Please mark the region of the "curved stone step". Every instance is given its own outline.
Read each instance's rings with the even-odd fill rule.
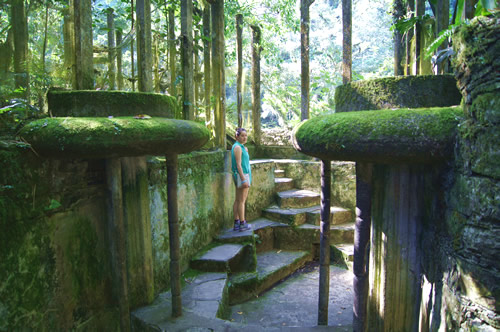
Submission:
[[[332,206],[330,210],[330,223],[335,225],[342,224],[354,221],[352,212],[350,210],[340,207]],[[307,223],[319,226],[320,224],[321,218],[320,214],[321,210],[320,206],[318,206],[317,210],[307,212],[306,217],[306,223]]]
[[[283,170],[276,169],[274,172],[275,178],[280,178],[285,177],[285,171]]]
[[[314,211],[319,207],[317,206],[302,208],[281,208],[275,205],[273,205],[263,210],[263,216],[272,220],[284,223],[288,225],[296,226],[304,224],[306,221],[306,213]]]
[[[292,189],[287,191],[277,192],[278,200],[277,198],[278,204],[281,208],[302,208],[311,207],[320,203],[320,194],[308,190],[298,189]]]
[[[308,261],[312,260],[312,256],[309,251],[290,251],[275,249],[257,254],[257,267],[256,272],[250,273],[240,273],[234,274],[230,277],[229,296],[231,305],[243,302],[258,295],[269,288],[282,279],[294,272]]]
[[[294,188],[294,180],[291,178],[281,177],[279,178],[275,178],[275,188],[277,192],[285,191],[290,190]]]
[[[337,264],[342,265],[352,271],[354,256],[354,245],[351,243],[345,243],[341,244],[330,245],[330,261]]]
[[[190,278],[184,277],[186,284],[181,291],[183,315],[193,315],[200,316],[206,319],[217,319],[215,318],[227,319],[230,313],[229,307],[227,273],[202,273]],[[171,292],[167,291],[158,295],[154,302],[150,305],[135,310],[131,312],[131,319],[134,330],[139,331],[157,331],[172,330],[161,326],[168,326],[176,321],[172,322],[171,313],[172,309]]]
[[[276,227],[285,227],[288,225],[264,218],[258,218],[248,223],[251,225],[252,231],[236,232],[231,228],[226,230],[215,239],[219,242],[228,243],[253,243],[257,253],[273,249],[274,247],[274,236],[273,229]]]
[[[319,244],[320,240],[320,226],[304,224],[297,227],[292,227],[276,228],[274,231],[274,243],[275,247],[285,250],[290,250],[294,249],[299,250],[310,250],[315,245]],[[339,225],[331,225],[330,230],[330,244],[350,243],[354,243],[354,231],[355,223],[346,223]]]
[[[190,267],[197,270],[207,272],[237,272],[254,271],[256,264],[254,253],[255,253],[255,247],[251,244],[222,244],[211,248],[199,255],[190,262]]]

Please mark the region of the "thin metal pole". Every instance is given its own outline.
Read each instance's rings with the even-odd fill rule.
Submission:
[[[177,189],[178,165],[178,157],[176,154],[166,155],[167,179],[167,194],[168,218],[169,230],[170,252],[170,267],[171,283],[172,305],[172,317],[178,317],[182,315],[182,307],[180,273],[180,252],[179,229],[178,212]]]
[[[326,161],[322,160],[321,165],[321,224],[320,253],[320,274],[318,310],[318,325],[328,325],[328,311],[330,275],[330,242],[330,215],[331,177],[331,161]]]

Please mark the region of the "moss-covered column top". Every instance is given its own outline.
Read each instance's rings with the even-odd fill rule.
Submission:
[[[451,156],[457,124],[462,113],[461,107],[448,107],[445,108],[386,110],[339,113],[314,118],[304,122],[297,127],[294,132],[294,147],[301,152],[325,160],[336,160],[374,162],[385,164],[408,163],[432,163],[439,162]]]
[[[336,112],[342,112],[384,109],[407,108],[440,107],[459,105],[462,97],[457,87],[455,78],[451,75],[425,75],[421,76],[409,76],[387,77],[370,80],[353,82],[337,87],[335,91],[335,98]]]
[[[79,117],[116,116],[133,116],[141,114],[146,114],[150,116],[154,116],[170,118],[174,118],[175,114],[175,98],[167,95],[154,93],[136,92],[115,91],[73,90],[69,91],[61,90],[52,90],[47,94],[48,102],[48,107],[51,114],[56,117],[71,116]]]
[[[31,144],[35,152],[45,157],[68,158],[104,158],[147,155],[164,155],[168,153],[186,153],[197,149],[204,145],[209,139],[209,131],[205,126],[197,122],[162,118],[137,119],[133,117],[95,118],[54,117],[36,120],[28,124],[21,130],[20,134],[27,142]]]

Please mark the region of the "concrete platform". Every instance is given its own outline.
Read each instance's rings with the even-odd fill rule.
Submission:
[[[213,317],[206,317],[218,311],[219,307],[210,309],[208,302],[204,312],[198,312],[199,306],[195,308],[192,303],[183,298],[183,316],[176,319],[171,318],[171,307],[169,293],[164,293],[155,301],[155,305],[136,310],[133,314],[134,331],[167,331],[178,332],[182,331],[201,332],[207,331],[226,332],[257,332],[261,331],[272,332],[285,332],[289,331],[298,332],[321,331],[348,332],[352,331],[352,308],[353,304],[352,273],[331,264],[330,269],[329,326],[317,326],[318,297],[319,281],[319,268],[317,263],[311,263],[290,276],[270,290],[247,302],[230,307],[230,313],[229,320],[224,320]],[[205,276],[199,276],[199,281],[191,280],[192,285],[202,285],[224,280],[224,276],[220,274],[210,274]],[[213,300],[208,291],[207,296],[198,296],[199,299]],[[147,318],[150,324],[141,324],[140,318]]]
[[[231,306],[231,321],[245,325],[257,325],[261,328],[255,331],[268,331],[275,328],[296,327],[301,327],[301,331],[307,331],[317,324],[319,277],[319,264],[311,263],[265,293],[256,298],[241,304]],[[335,266],[331,264],[330,269],[329,327],[329,331],[336,331],[331,327],[336,327],[341,331],[352,331],[353,298],[352,281],[352,272]]]
[[[279,207],[284,209],[289,208],[304,208],[309,207],[320,204],[320,194],[316,193],[309,190],[297,189],[292,189],[276,193]]]

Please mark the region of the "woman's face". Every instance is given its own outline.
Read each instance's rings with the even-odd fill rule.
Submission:
[[[239,136],[236,137],[237,141],[242,144],[245,144],[247,141],[247,133],[246,131],[242,131]]]

